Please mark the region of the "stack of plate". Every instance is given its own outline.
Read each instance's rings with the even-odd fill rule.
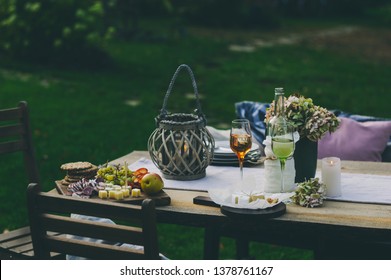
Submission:
[[[236,154],[231,150],[229,141],[216,141],[215,143],[214,156],[212,161],[212,165],[229,166],[238,166],[239,162]],[[259,146],[257,144],[253,143],[251,148],[245,158],[244,163],[251,163],[257,160],[260,156]]]

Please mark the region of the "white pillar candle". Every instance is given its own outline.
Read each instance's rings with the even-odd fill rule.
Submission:
[[[339,158],[335,157],[328,157],[323,159],[322,160],[321,172],[322,176],[322,181],[326,186],[326,196],[331,197],[336,197],[341,195],[341,162]]]

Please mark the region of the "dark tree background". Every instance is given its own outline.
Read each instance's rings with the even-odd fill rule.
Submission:
[[[375,1],[365,0],[245,0],[241,1],[233,0],[115,0],[34,0],[0,0],[0,56],[46,64],[82,66],[92,66],[107,65],[110,61],[103,48],[105,41],[114,37],[127,40],[139,38],[143,31],[139,24],[141,19],[150,17],[171,19],[174,27],[182,33],[186,25],[198,25],[210,27],[231,28],[278,28],[280,17],[300,17],[359,16],[366,8],[382,5],[390,0],[379,0]]]

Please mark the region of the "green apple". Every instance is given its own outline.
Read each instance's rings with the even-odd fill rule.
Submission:
[[[162,179],[159,174],[153,173],[148,173],[142,177],[141,182],[141,189],[147,194],[155,194],[159,192],[163,189],[164,185],[164,183]]]

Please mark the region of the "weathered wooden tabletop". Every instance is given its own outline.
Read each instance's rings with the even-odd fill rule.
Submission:
[[[391,205],[385,205],[331,201],[325,201],[323,207],[315,208],[306,208],[291,204],[287,205],[286,213],[280,217],[264,221],[248,220],[234,220],[222,214],[219,208],[193,204],[193,198],[197,196],[207,196],[207,192],[199,192],[165,188],[166,193],[172,198],[169,206],[158,207],[158,221],[166,223],[204,227],[208,233],[205,238],[217,240],[219,236],[223,235],[246,239],[304,248],[313,249],[317,258],[348,258],[352,257],[369,258],[391,258],[391,251],[379,252],[387,245],[391,245]],[[342,161],[342,172],[369,174],[391,175],[391,163],[364,162]],[[113,161],[111,163],[132,163],[143,157],[150,158],[147,151],[135,151]],[[210,248],[211,242],[206,242],[204,254],[206,258],[218,258],[218,248]],[[213,231],[214,237],[210,236]]]

